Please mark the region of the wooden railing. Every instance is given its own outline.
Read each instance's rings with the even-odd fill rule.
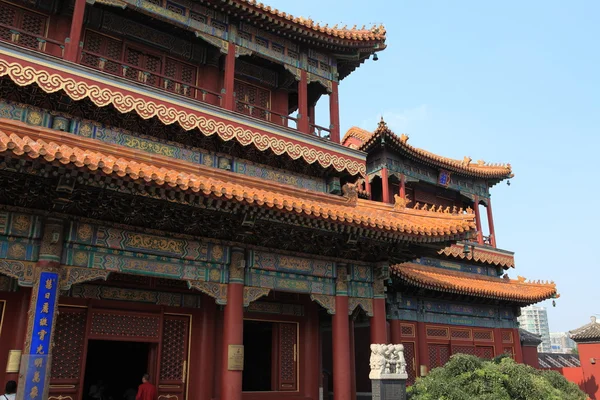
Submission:
[[[268,108],[261,107],[241,100],[236,100],[236,110],[241,113],[249,115],[256,118],[271,122],[294,129],[297,129],[298,123],[298,119],[284,114],[277,113]]]
[[[223,99],[221,94],[159,73],[147,71],[142,69],[138,66],[130,64],[95,53],[85,50],[81,51],[80,63],[87,66],[151,86],[162,89],[188,97],[215,105],[222,106]]]
[[[327,128],[314,124],[310,124],[310,127],[311,133],[321,138],[325,139],[330,140],[331,134],[331,130]]]
[[[14,44],[57,56],[63,57],[64,55],[65,44],[62,42],[47,38],[43,36],[34,34],[8,25],[0,24],[0,40],[6,41]]]

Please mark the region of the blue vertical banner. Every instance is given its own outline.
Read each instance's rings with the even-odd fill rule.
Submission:
[[[36,299],[30,350],[23,361],[25,380],[25,385],[21,393],[23,399],[30,400],[38,400],[47,398],[45,393],[50,370],[51,332],[52,332],[55,314],[55,309],[58,293],[58,288],[59,280],[58,273],[52,272],[41,272]]]

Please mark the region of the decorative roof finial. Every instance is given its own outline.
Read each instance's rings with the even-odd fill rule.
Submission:
[[[596,323],[597,319],[596,316],[592,316],[591,318],[591,322],[594,323]]]

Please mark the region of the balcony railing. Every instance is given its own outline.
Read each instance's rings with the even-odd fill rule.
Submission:
[[[138,66],[130,64],[95,53],[85,50],[81,51],[80,63],[92,68],[128,79],[133,80],[146,85],[162,89],[211,104],[222,106],[222,95],[218,93],[206,89],[159,73],[147,71],[142,69]]]
[[[298,119],[284,114],[277,113],[267,108],[260,107],[244,101],[236,99],[236,110],[241,113],[260,119],[280,125],[296,129],[298,128]]]
[[[6,25],[0,23],[0,40],[8,42],[34,50],[62,57],[64,56],[65,44],[62,42],[47,38],[41,35],[37,35],[18,28]]]
[[[150,71],[138,65],[133,65],[126,62],[84,49],[80,49],[77,59],[79,64],[116,76],[193,99],[219,107],[224,107],[224,94],[201,87],[191,83],[158,72]],[[0,40],[60,58],[65,58],[65,43],[39,35],[11,26],[0,24]],[[273,111],[269,106],[263,107],[238,99],[234,99],[235,104],[234,111],[243,114],[284,127],[299,130],[299,118]],[[326,140],[331,140],[332,130],[315,124],[309,123],[308,133]]]

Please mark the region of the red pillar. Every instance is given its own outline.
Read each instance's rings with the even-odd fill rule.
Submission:
[[[492,247],[496,247],[496,242],[494,226],[493,219],[492,207],[491,203],[491,199],[488,199],[487,209],[487,213],[489,228],[491,243]]]
[[[371,187],[369,179],[370,179],[368,175],[365,178],[365,192],[366,190],[368,194],[368,198],[370,201],[371,197]]]
[[[338,82],[332,81],[332,91],[330,94],[330,117],[331,141],[335,143],[340,143],[340,128],[339,105]]]
[[[234,88],[235,68],[235,46],[233,43],[229,43],[228,48],[228,52],[226,56],[225,62],[224,81],[224,92],[225,97],[224,104],[224,108],[230,110],[235,110]]]
[[[425,322],[418,322],[417,325],[418,356],[419,364],[417,367],[417,371],[420,377],[421,375],[421,366],[425,366],[428,374],[430,366],[429,361],[426,335]]]
[[[388,171],[386,167],[383,167],[381,171],[382,187],[383,197],[382,201],[385,203],[390,203],[389,181],[388,176]]]
[[[332,329],[333,341],[333,372],[334,400],[351,400],[351,381],[349,372],[351,367],[350,359],[349,330],[348,303],[348,297],[343,295],[339,295],[335,297],[336,307],[336,312],[333,317]]]
[[[316,124],[315,115],[315,105],[311,105],[308,107],[308,111],[309,123]]]
[[[214,379],[215,347],[216,310],[216,306],[214,299],[204,296],[204,300],[201,320],[200,337],[200,354],[197,355],[198,384],[200,399],[212,399],[214,396]]]
[[[31,288],[26,288],[22,287],[18,289],[20,293],[19,306],[16,317],[14,321],[14,331],[13,342],[11,350],[24,350],[25,339],[28,319],[28,312],[30,305],[32,292]],[[19,377],[19,373],[7,373],[5,377],[5,381],[11,380],[18,381]]]
[[[385,299],[379,298],[374,298],[373,301],[373,317],[371,317],[370,331],[371,341],[372,344],[388,344],[387,329],[386,313],[385,304]]]
[[[519,363],[523,363],[524,358],[523,353],[523,349],[521,345],[519,333],[519,329],[515,328],[513,330],[513,337],[515,356],[515,361]]]
[[[493,331],[494,338],[494,342],[495,356],[498,356],[504,353],[504,351],[501,332],[499,328],[494,328]]]
[[[305,377],[304,382],[304,391],[307,397],[318,399],[319,393],[320,380],[322,368],[321,368],[319,328],[319,318],[317,306],[313,301],[306,306],[307,314],[306,326],[304,340],[300,349],[306,349],[305,353],[304,370]],[[300,355],[304,352],[301,350]]]
[[[405,187],[405,178],[404,174],[401,174],[400,179],[400,186],[399,195],[401,198],[405,198],[406,194]]]
[[[474,204],[474,209],[476,222],[477,236],[477,241],[479,244],[483,244],[483,235],[482,231],[480,214],[479,203],[479,197],[475,195]]]
[[[351,399],[356,399],[356,361],[355,348],[354,321],[350,319],[349,322],[349,333],[350,355],[350,362],[351,366],[350,370],[351,382]]]
[[[229,345],[243,345],[243,291],[244,285],[241,283],[234,283],[230,282],[228,285],[227,302],[224,312],[223,346],[222,353],[223,360],[222,364],[221,385],[221,400],[241,400],[242,396],[242,371],[232,371],[228,370],[228,353]]]
[[[65,54],[64,58],[69,61],[76,62],[78,56],[82,30],[83,25],[83,21],[85,10],[86,0],[76,0],[75,3],[74,10],[71,23],[71,27],[69,37],[69,43],[65,49]]]
[[[301,70],[301,78],[298,84],[298,114],[299,112],[298,129],[299,131],[305,133],[310,133],[309,119],[308,110],[308,91],[307,74],[306,70]]]
[[[394,319],[390,320],[390,343],[393,344],[399,344],[402,342],[401,333],[401,327],[400,320],[397,320]]]

